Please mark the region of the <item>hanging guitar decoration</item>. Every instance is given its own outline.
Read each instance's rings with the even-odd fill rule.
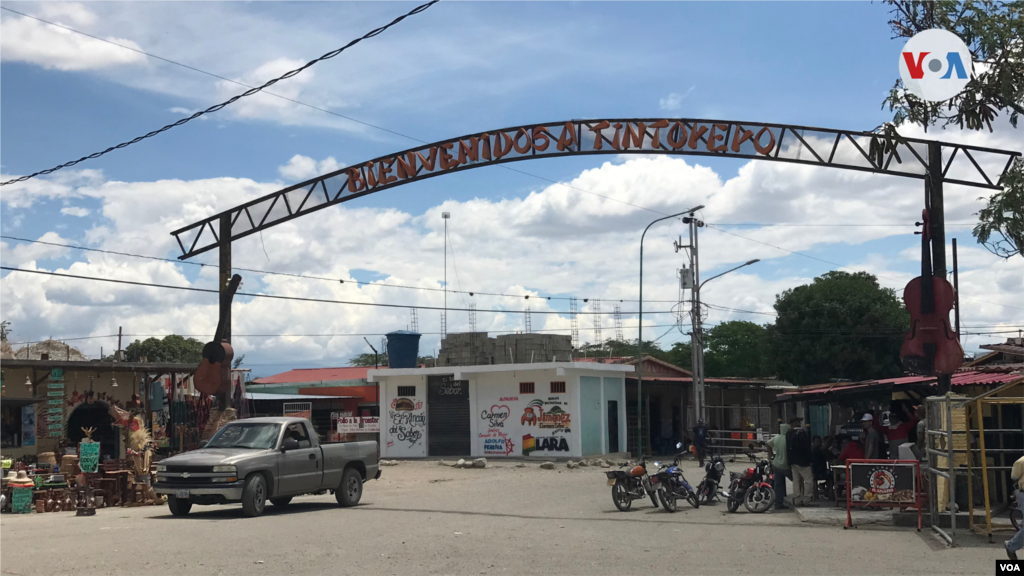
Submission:
[[[214,395],[230,390],[230,370],[234,354],[232,346],[223,340],[227,329],[227,314],[222,313],[217,326],[213,340],[204,346],[202,354],[202,359],[194,375],[195,388],[200,392],[205,394]],[[233,298],[241,281],[241,276],[236,274],[231,277],[224,297],[227,301],[225,311],[229,310]]]
[[[904,367],[912,373],[930,375],[940,375],[953,374],[963,363],[963,352],[958,335],[950,325],[949,315],[955,303],[956,295],[953,287],[945,278],[933,275],[930,245],[930,218],[928,208],[922,211],[922,233],[921,276],[911,280],[905,288],[903,297],[907,308],[911,315],[911,328],[904,338],[900,353]]]

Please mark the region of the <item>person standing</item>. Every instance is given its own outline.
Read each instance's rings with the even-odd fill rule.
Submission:
[[[772,464],[774,475],[775,508],[779,510],[788,509],[784,502],[786,494],[786,481],[791,475],[788,462],[786,442],[787,435],[790,430],[790,424],[780,424],[780,433],[770,440],[766,445],[769,457],[772,459]]]
[[[1024,457],[1022,457],[1013,464],[1011,472],[1011,479],[1015,482],[1016,498],[1016,504],[1019,510],[1024,511]],[[1008,556],[1011,560],[1018,560],[1017,552],[1024,548],[1024,525],[1010,540],[1003,543]]]
[[[793,480],[793,492],[792,501],[794,506],[805,505],[810,502],[814,493],[814,482],[812,470],[812,452],[811,441],[808,431],[802,427],[802,418],[793,416],[790,420],[791,430],[786,438],[788,460]]]
[[[869,459],[882,459],[880,436],[874,425],[874,416],[870,413],[865,413],[860,421],[865,432],[864,437],[864,458]]]
[[[708,435],[708,430],[703,419],[700,419],[697,425],[693,428],[694,438],[694,444],[697,452],[697,456],[702,467],[704,466],[704,460],[707,453]]]

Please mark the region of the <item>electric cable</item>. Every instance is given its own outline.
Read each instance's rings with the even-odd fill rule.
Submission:
[[[86,276],[38,270],[30,270],[4,266],[0,266],[0,270],[44,275],[67,278],[147,287],[219,294],[219,290],[199,288],[188,286],[179,286]],[[415,305],[349,301],[304,297],[276,295],[257,293],[236,292],[236,296],[241,296],[296,301],[375,307],[444,311],[445,307]],[[475,309],[476,312],[516,314],[523,314],[527,311]],[[567,312],[553,311],[532,311],[531,314],[550,315],[567,315]],[[582,315],[609,315],[615,312],[581,312],[576,313]],[[469,312],[469,308],[447,308],[447,310]],[[653,311],[648,314],[671,314],[671,311]]]
[[[49,174],[64,168],[76,165],[84,161],[97,158],[115,150],[123,148],[152,137],[209,113],[216,112],[240,99],[253,95],[283,80],[293,77],[308,68],[322,61],[333,58],[362,41],[377,36],[408,17],[421,13],[435,4],[440,0],[431,0],[398,17],[384,26],[375,29],[339,48],[331,51],[301,66],[275,78],[221,103],[212,106],[141,136],[135,138],[110,147],[102,151],[93,153],[75,160],[58,165],[54,167],[16,178],[0,183],[1,186],[24,181],[40,175]]]

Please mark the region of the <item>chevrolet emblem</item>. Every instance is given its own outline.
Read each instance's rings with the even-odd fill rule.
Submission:
[[[181,475],[182,478],[190,478],[191,474],[188,472],[183,472]]]

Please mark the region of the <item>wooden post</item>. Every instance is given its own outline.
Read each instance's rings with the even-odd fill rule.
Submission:
[[[976,411],[978,424],[980,456],[981,460],[983,489],[986,517],[986,532],[989,542],[992,543],[991,504],[989,498],[989,489],[987,471],[986,452],[984,434],[983,414],[982,410],[983,406],[981,398],[976,401]],[[969,498],[973,501],[973,497]]]

